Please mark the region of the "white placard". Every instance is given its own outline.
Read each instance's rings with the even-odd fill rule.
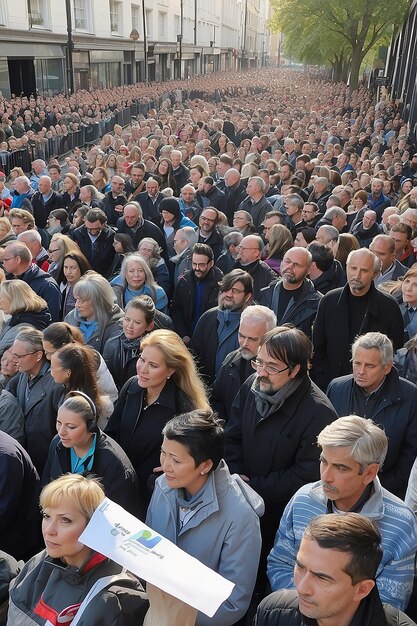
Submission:
[[[232,592],[234,584],[215,572],[137,519],[107,497],[96,511],[79,539],[81,543],[106,556],[140,577],[211,617]]]

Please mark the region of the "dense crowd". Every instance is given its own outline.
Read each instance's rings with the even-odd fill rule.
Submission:
[[[24,614],[28,624],[61,624],[73,604],[74,616],[90,587],[104,574],[121,577],[80,611],[78,624],[250,624],[259,601],[256,624],[413,624],[412,594],[417,537],[417,224],[417,146],[398,104],[386,98],[376,102],[364,85],[356,92],[304,71],[266,69],[237,74],[222,73],[169,84],[139,85],[71,94],[1,100],[3,151],[12,151],[113,115],[138,100],[148,107],[126,129],[118,125],[96,145],[81,146],[47,161],[35,158],[28,173],[17,167],[0,175],[0,357],[0,417],[2,529],[0,548],[7,553],[11,579],[21,568],[14,559],[29,560],[12,584],[8,625]],[[181,604],[173,605],[150,586],[146,595],[139,581],[76,540],[105,495],[236,585],[212,619]],[[40,554],[38,503],[41,487],[42,529],[47,551]],[[367,549],[372,556],[368,570],[355,562]],[[356,573],[342,563],[348,552]],[[345,588],[333,586],[344,571]],[[324,584],[334,595],[322,599]],[[99,476],[101,486],[82,476]],[[62,517],[75,526],[62,529]]]

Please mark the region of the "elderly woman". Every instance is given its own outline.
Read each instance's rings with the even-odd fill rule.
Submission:
[[[42,513],[42,532],[46,549],[28,561],[11,585],[7,626],[15,626],[19,624],[44,626],[70,622],[76,614],[77,626],[141,626],[148,604],[144,597],[143,590],[138,579],[124,571],[122,567],[79,542],[79,538],[99,505],[104,501],[105,494],[97,481],[80,475],[65,474],[43,488],[40,498]],[[94,586],[96,591],[87,598]]]
[[[211,618],[199,612],[197,616],[196,625],[231,626],[244,616],[249,606],[256,579],[261,546],[259,516],[263,514],[263,502],[256,492],[236,474],[231,476],[224,460],[225,437],[222,423],[209,410],[197,409],[173,418],[164,426],[160,458],[163,475],[157,479],[147,515],[146,523],[195,558],[235,584],[232,593]]]
[[[88,206],[90,208],[101,208],[104,195],[98,191],[96,187],[92,184],[88,184],[81,187],[79,197],[84,206]]]
[[[45,328],[51,323],[52,319],[45,300],[36,294],[26,282],[18,279],[6,280],[0,283],[0,309],[7,316],[6,321],[0,333],[0,355],[11,345],[19,332],[25,328],[29,327],[41,330]]]
[[[114,293],[109,283],[103,276],[92,271],[87,271],[75,285],[73,291],[75,298],[75,308],[66,315],[65,321],[70,324],[79,328],[83,334],[86,343],[102,354],[106,341],[120,332],[120,321],[123,316],[123,311],[114,301]]]
[[[156,283],[163,288],[167,295],[169,295],[171,287],[169,272],[165,261],[161,256],[162,249],[161,248],[156,240],[150,237],[145,237],[139,242],[137,250],[138,254],[146,260],[152,272]]]
[[[156,308],[164,313],[167,313],[168,299],[166,294],[162,287],[156,284],[149,266],[147,262],[138,254],[132,254],[125,257],[122,263],[120,275],[115,277],[111,282],[115,294],[120,307],[124,308],[127,303],[133,298],[144,294],[148,295],[154,300]]]
[[[256,230],[254,226],[252,217],[248,211],[242,210],[238,210],[234,213],[233,220],[233,227],[244,236],[252,234],[256,232]]]
[[[193,358],[177,334],[169,330],[155,330],[141,341],[141,353],[137,361],[136,369],[137,375],[129,379],[122,388],[114,412],[105,431],[118,441],[129,457],[138,476],[142,512],[146,511],[156,473],[160,471],[159,466],[159,456],[162,439],[161,431],[167,421],[177,414],[189,410],[199,408],[209,408],[206,392],[197,371]]]

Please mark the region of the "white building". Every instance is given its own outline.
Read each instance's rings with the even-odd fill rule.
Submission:
[[[214,71],[236,69],[240,66],[260,66],[264,47],[260,17],[265,16],[264,0],[0,0],[0,89],[7,98],[10,94],[31,93],[48,89],[59,91],[73,87],[89,89],[127,84],[140,80],[161,81]]]

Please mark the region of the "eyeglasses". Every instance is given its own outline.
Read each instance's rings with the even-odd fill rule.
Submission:
[[[261,369],[263,369],[267,374],[272,375],[276,375],[281,373],[289,369],[289,366],[284,367],[286,368],[279,369],[271,365],[266,364],[262,361],[258,359],[252,359],[251,362],[252,367],[256,370]]]
[[[54,253],[60,251],[60,249],[49,249],[48,252],[50,253]]]
[[[201,221],[206,222],[214,223],[216,221],[215,219],[211,219],[203,216],[200,217]]]
[[[255,250],[259,251],[259,248],[251,248],[245,247],[247,248],[240,246],[242,245],[238,245],[236,248],[239,250],[247,251],[249,250],[250,252],[250,250],[254,251]]]
[[[9,258],[3,257],[2,261],[3,259],[3,263],[5,261],[9,261],[17,257],[13,256],[11,257],[7,257]]]
[[[245,293],[245,291],[244,289],[240,289],[233,287],[232,288],[224,290],[223,293],[227,293],[227,292],[231,291],[233,295],[238,295],[244,293]]]
[[[35,353],[39,351],[34,351],[19,355],[12,353],[12,356],[14,360],[20,360],[25,357],[29,355],[35,354]]]

